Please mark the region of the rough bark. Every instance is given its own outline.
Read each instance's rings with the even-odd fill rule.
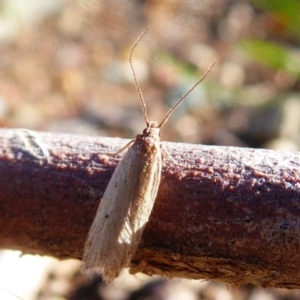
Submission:
[[[300,223],[300,154],[296,152],[287,152],[229,147],[215,147],[211,146],[163,143],[178,164],[165,159],[158,196],[149,222],[144,232],[141,244],[132,262],[131,271],[177,277],[220,280],[237,285],[251,283],[267,286],[293,288],[300,288]],[[127,140],[44,133],[25,130],[0,130],[0,244],[2,248],[19,249],[26,253],[35,253],[63,258],[81,258],[86,236],[102,195],[120,156],[107,155],[116,152]]]

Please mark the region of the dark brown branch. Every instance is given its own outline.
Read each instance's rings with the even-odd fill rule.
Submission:
[[[150,274],[160,274],[173,277],[216,279],[239,285],[249,282],[266,286],[294,288],[300,287],[300,186],[300,154],[296,152],[286,152],[227,147],[212,147],[208,146],[167,143],[165,145],[175,160],[185,168],[165,160],[159,193],[149,222],[145,230],[140,247],[132,263],[132,272],[141,271]],[[104,153],[115,152],[127,141],[118,139],[63,135],[20,130],[0,130],[0,246],[30,253],[46,254],[61,258],[81,258],[86,235],[104,190],[119,159]]]

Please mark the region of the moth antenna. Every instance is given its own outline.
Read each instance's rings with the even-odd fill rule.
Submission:
[[[158,127],[162,127],[164,123],[166,123],[171,115],[176,109],[186,98],[196,87],[199,84],[207,77],[216,63],[216,59],[207,70],[203,76],[193,85],[187,93],[183,95],[179,101],[169,110],[164,118],[161,122]]]
[[[8,290],[2,287],[0,287],[0,289],[1,289],[9,294],[10,294],[21,300],[24,300],[22,298]]]
[[[132,55],[137,45],[142,38],[148,30],[148,28],[146,28],[134,43],[130,51],[129,57],[129,61],[132,73],[134,78],[135,84],[139,97],[142,108],[143,115],[146,123],[148,127],[149,123],[147,113],[146,103],[145,102],[143,97],[142,92],[138,83],[135,72],[133,67],[132,60]]]

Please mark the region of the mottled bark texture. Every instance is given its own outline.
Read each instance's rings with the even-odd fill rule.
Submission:
[[[167,158],[164,163],[158,196],[152,213],[143,235],[141,244],[132,262],[132,271],[176,277],[219,280],[238,285],[252,283],[264,286],[300,288],[300,163],[300,153],[225,147],[163,143],[177,163],[177,166]],[[19,249],[26,253],[37,253],[63,258],[82,258],[85,239],[101,198],[120,156],[107,155],[116,152],[127,140],[44,133],[25,130],[5,130],[0,130],[0,246],[4,248]]]

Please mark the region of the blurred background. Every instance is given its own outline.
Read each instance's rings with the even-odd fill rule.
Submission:
[[[113,0],[0,0],[0,127],[5,128],[26,128],[36,130],[102,136],[132,138],[143,129],[145,125],[128,60],[129,51],[136,39],[146,27],[150,29],[133,54],[133,64],[146,101],[150,120],[161,120],[167,111],[203,74],[216,58],[217,63],[208,78],[197,87],[169,120],[162,130],[162,140],[167,141],[289,150],[299,151],[300,136],[300,0],[189,0],[185,1],[173,0],[160,1],[154,0],[117,1]],[[42,299],[121,299],[188,299],[214,299],[219,300],[244,299],[257,300],[286,299],[300,299],[299,290],[264,289],[250,285],[237,288],[217,282],[198,281],[177,279],[169,280],[141,275],[133,276],[125,274],[108,287],[103,283],[100,276],[88,276],[80,274],[80,262],[73,260],[60,262],[52,258],[27,255],[3,249],[0,253],[0,299],[21,299],[25,300]]]

